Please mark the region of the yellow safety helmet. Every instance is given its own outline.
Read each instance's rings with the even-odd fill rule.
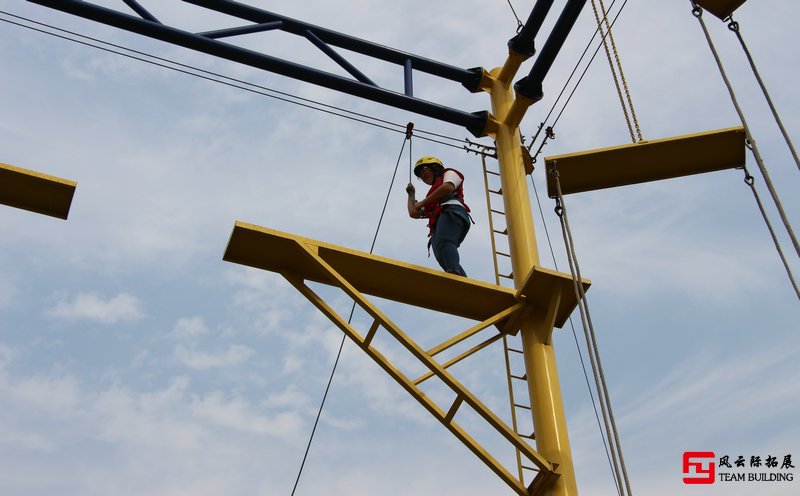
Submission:
[[[416,163],[414,169],[414,174],[418,177],[420,177],[420,171],[423,167],[428,166],[435,168],[440,172],[444,170],[444,166],[441,160],[436,157],[432,156],[424,156],[419,159]]]

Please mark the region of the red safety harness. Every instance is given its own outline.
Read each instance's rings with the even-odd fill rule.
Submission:
[[[434,228],[443,208],[443,203],[454,199],[459,201],[468,214],[471,211],[464,201],[463,186],[464,176],[457,170],[448,168],[443,171],[442,175],[438,176],[431,186],[426,196],[430,196],[437,188],[443,184],[444,180],[444,173],[448,171],[455,172],[462,181],[455,190],[447,195],[439,199],[432,208],[427,206],[424,208],[423,215],[429,219],[428,227],[430,231],[430,235],[432,235]]]

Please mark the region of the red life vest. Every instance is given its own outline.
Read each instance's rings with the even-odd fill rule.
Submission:
[[[425,206],[423,215],[429,219],[428,226],[432,235],[436,223],[442,211],[442,203],[455,199],[459,201],[468,214],[471,211],[464,201],[463,188],[464,176],[457,170],[448,168],[443,170],[442,175],[437,177],[431,186],[426,196],[430,196],[437,188],[443,184],[444,180],[444,173],[451,171],[456,173],[462,181],[454,191],[442,197],[432,206]]]

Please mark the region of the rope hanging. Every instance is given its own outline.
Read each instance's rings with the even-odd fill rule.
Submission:
[[[778,238],[765,210],[757,190],[754,185],[755,180],[748,170],[745,165],[743,169],[745,176],[744,181],[750,188],[753,194],[758,207],[767,226],[773,241],[792,285],[799,300],[800,298],[800,290],[795,280],[791,269],[780,245]]]
[[[739,116],[745,131],[747,143],[755,158],[764,181],[770,193],[781,218],[785,228],[791,239],[796,252],[800,257],[800,246],[780,200],[771,180],[765,165],[759,152],[744,115],[725,71],[718,53],[714,45],[702,16],[704,10],[698,6],[694,0],[689,0],[692,7],[692,13],[697,19],[703,31],[729,93],[736,111]]]
[[[800,171],[800,160],[792,142],[779,116],[765,85],[756,67],[752,56],[745,43],[740,31],[739,23],[733,20],[732,15],[729,20],[728,28],[735,33],[740,43],[748,61],[775,119],[776,122],[789,148],[795,162]]]
[[[582,369],[583,374],[596,419],[607,460],[610,468],[613,472],[613,466],[607,440],[604,432],[593,391],[592,390],[582,350],[581,350],[572,316],[568,319],[574,340]],[[533,189],[541,220],[545,233],[552,261],[556,270],[559,270],[558,263],[556,259],[552,241],[549,232],[537,187],[531,174],[530,181]],[[613,479],[619,494],[619,484],[616,478]]]
[[[579,309],[589,355],[604,421],[616,478],[615,482],[620,495],[633,496],[612,407],[611,400],[602,366],[594,328],[589,311],[588,301],[582,283],[580,285],[581,275],[561,189],[557,167],[558,163],[554,162],[548,173],[554,176],[557,194],[555,211],[559,217],[569,262],[575,294],[579,302]]]
[[[599,0],[602,20],[595,0],[591,0],[596,21],[603,45],[609,64],[629,131],[632,142],[642,141],[643,137],[641,131],[635,112],[631,96],[621,63],[616,45],[607,15],[607,11],[604,5],[603,0]],[[609,41],[611,45],[611,52],[609,49]],[[636,136],[634,134],[634,127],[635,125]],[[633,127],[631,123],[632,118],[634,125]],[[614,60],[612,60],[612,53],[613,52]],[[628,106],[630,109],[630,117],[629,115]],[[617,71],[620,73],[618,78]],[[623,98],[623,89],[625,94]]]
[[[291,494],[294,495],[301,477],[310,449],[330,388],[334,376],[342,353],[346,338],[346,334],[343,334],[333,366],[323,396],[307,445]],[[376,242],[399,167],[400,161],[402,157],[406,142],[409,142],[409,157],[411,157],[411,146],[413,131],[413,123],[409,122],[406,129],[406,132],[387,193],[385,201],[375,232],[369,252],[372,255]],[[350,324],[356,307],[356,303],[354,300],[346,323]]]
[[[536,153],[532,155],[532,161],[536,164],[537,158],[548,141],[554,137],[554,129],[587,73],[599,51],[601,45],[598,44],[588,62],[555,119],[550,126],[545,126],[545,122],[550,118],[579,68],[581,63],[588,52],[596,36],[600,33],[600,29],[596,29],[568,78],[547,114],[544,120],[540,125],[527,148],[531,150],[542,130],[545,130],[547,134],[543,139]],[[624,0],[622,5],[614,16],[613,20],[609,23],[612,28],[629,1]],[[613,0],[609,8],[610,10],[617,1]],[[608,35],[605,33],[601,33],[601,39]]]

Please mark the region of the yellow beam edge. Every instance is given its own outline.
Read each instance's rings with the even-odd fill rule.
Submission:
[[[562,194],[583,192],[685,176],[745,166],[746,155],[745,136],[743,126],[729,128],[657,140],[555,156],[545,157],[547,176],[548,194],[552,199],[557,196],[554,176],[549,172],[554,164],[557,168]]]
[[[77,183],[72,181],[3,163],[0,163],[0,203],[5,205],[30,211],[66,220],[68,216]]]
[[[695,3],[704,9],[707,10],[717,17],[723,20],[730,16],[735,10],[745,3],[746,0],[695,0]]]

